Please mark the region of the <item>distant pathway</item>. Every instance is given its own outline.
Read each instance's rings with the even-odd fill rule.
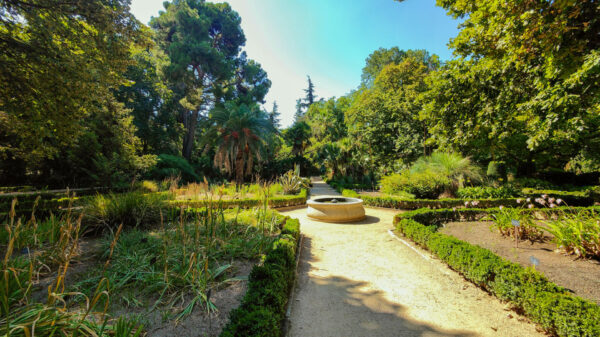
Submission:
[[[535,330],[535,326],[513,312],[505,310],[506,306],[465,280],[459,275],[421,249],[408,246],[389,234],[396,211],[383,209],[367,208],[367,220],[352,224],[334,224],[312,221],[305,216],[306,208],[282,213],[301,220],[301,228],[304,238],[299,269],[299,277],[293,300],[289,335],[295,337],[412,336],[494,336],[511,337],[544,336]],[[311,197],[322,195],[340,195],[319,179],[314,179]]]

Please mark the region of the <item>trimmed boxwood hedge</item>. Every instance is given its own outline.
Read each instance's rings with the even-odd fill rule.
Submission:
[[[397,215],[394,220],[397,231],[435,254],[453,269],[459,272],[467,279],[493,294],[502,300],[508,301],[520,310],[533,321],[539,324],[550,333],[560,336],[600,336],[600,307],[594,303],[572,295],[565,289],[551,282],[543,275],[531,268],[525,268],[500,257],[491,251],[447,235],[436,232],[440,225],[448,221],[469,220],[477,219],[499,209],[464,209],[454,210],[450,209],[432,210],[424,209]]]
[[[244,198],[246,199],[214,200],[210,201],[206,200],[175,200],[168,202],[173,206],[178,207],[182,206],[196,208],[206,207],[210,203],[216,205],[220,205],[224,208],[233,208],[237,207],[244,208],[260,207],[263,201],[261,198]],[[307,192],[304,188],[298,195],[288,195],[273,197],[269,198],[268,203],[271,208],[277,208],[302,205],[306,203],[307,197]]]
[[[242,301],[241,305],[230,313],[230,321],[224,328],[221,334],[222,337],[246,336],[251,337],[278,337],[282,335],[281,329],[285,314],[285,310],[291,288],[295,280],[295,264],[297,245],[300,234],[300,225],[298,219],[287,219],[280,236],[266,256],[263,264],[255,266],[250,273],[247,292]]]
[[[465,202],[474,200],[472,199],[404,199],[392,196],[377,196],[361,195],[354,191],[345,189],[341,191],[342,195],[349,197],[359,198],[363,200],[364,205],[387,208],[415,210],[421,208],[426,208],[439,209],[465,206]],[[502,206],[509,207],[518,207],[524,205],[517,203],[518,198],[500,198],[496,199],[475,199],[479,202],[478,206],[484,208],[490,208]],[[594,202],[592,198],[588,196],[583,196],[568,194],[560,194],[556,193],[549,196],[562,199],[572,206],[591,206]],[[532,194],[531,197],[538,197],[542,194]]]

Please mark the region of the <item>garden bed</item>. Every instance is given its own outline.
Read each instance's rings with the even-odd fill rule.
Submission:
[[[592,259],[579,259],[575,260],[573,256],[569,256],[556,252],[556,245],[550,241],[550,236],[543,242],[520,241],[516,248],[515,240],[501,235],[496,231],[490,231],[490,225],[494,222],[482,221],[480,222],[450,222],[444,225],[438,232],[450,235],[462,240],[490,250],[499,256],[526,267],[533,267],[532,257],[540,261],[535,269],[546,275],[548,279],[568,289],[578,296],[600,303],[600,261]]]
[[[68,213],[64,217],[24,223],[11,218],[0,231],[0,253],[7,256],[1,270],[8,279],[0,278],[1,294],[0,320],[10,330],[26,331],[34,326],[45,335],[57,329],[66,329],[68,335],[86,329],[98,335],[136,336],[136,330],[150,336],[195,335],[218,336],[223,330],[236,336],[242,331],[268,331],[268,336],[279,336],[290,287],[294,279],[294,260],[299,231],[299,223],[267,208],[266,204],[251,210],[233,209],[227,210],[214,204],[202,209],[149,209],[138,194],[112,195],[99,201],[90,218]],[[82,219],[86,220],[85,231],[81,224]]]
[[[489,250],[437,231],[443,224],[456,221],[479,221],[484,216],[496,213],[499,209],[444,209],[434,210],[424,209],[398,214],[394,220],[398,232],[418,244],[429,250],[453,269],[462,274],[465,278],[504,301],[506,301],[549,333],[558,336],[600,336],[600,307],[595,303],[573,295],[567,290],[548,280],[545,276],[531,268],[527,268],[501,257]],[[561,212],[554,209],[547,212]]]

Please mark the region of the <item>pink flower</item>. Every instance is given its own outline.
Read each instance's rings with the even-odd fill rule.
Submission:
[[[500,205],[499,208],[501,210],[505,207],[502,205]]]
[[[468,207],[469,205],[469,201],[467,201],[463,204]]]
[[[552,203],[552,204],[549,205],[550,208],[552,208],[556,207],[556,205]]]
[[[473,201],[470,203],[474,206],[477,206],[479,203],[479,201]]]
[[[519,198],[515,201],[519,204],[520,204],[522,200]]]
[[[555,202],[555,198],[551,198],[548,200],[550,203],[554,203]]]
[[[544,199],[545,199],[549,196],[547,194],[543,194],[541,197]]]
[[[530,209],[531,209],[535,206],[533,204],[529,204],[528,207]]]
[[[559,206],[563,201],[563,200],[559,198],[559,199],[556,200],[556,202]]]
[[[528,202],[531,202],[531,198],[527,198],[526,201],[526,202],[530,203]]]
[[[453,207],[452,210],[455,211],[456,211],[456,207]]]

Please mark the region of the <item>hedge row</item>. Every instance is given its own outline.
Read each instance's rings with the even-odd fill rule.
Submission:
[[[421,208],[444,209],[442,208],[464,207],[466,202],[472,201],[472,199],[404,199],[392,196],[377,196],[361,195],[352,190],[342,190],[342,195],[362,199],[365,205],[378,207],[400,209],[405,209],[412,210]],[[497,199],[477,199],[478,203],[477,207],[490,208],[502,206],[509,207],[516,207],[524,205],[517,202],[518,198],[501,198]],[[589,197],[576,196],[572,195],[560,195],[556,194],[552,197],[564,199],[570,206],[589,206],[593,205],[593,199]],[[531,197],[538,197],[541,195],[537,194]]]
[[[246,198],[244,199],[211,200],[213,201],[205,200],[177,200],[169,201],[170,205],[177,207],[186,206],[184,207],[200,208],[208,206],[209,204],[218,205],[224,208],[233,208],[237,207],[244,208],[249,208],[261,206],[264,200],[260,198]],[[307,191],[303,189],[298,195],[287,195],[268,198],[268,203],[271,208],[277,208],[301,205],[305,204],[307,199]]]
[[[577,206],[586,206],[582,203],[587,203],[591,206],[594,202],[594,195],[591,190],[575,191],[569,191],[547,190],[541,190],[526,188],[522,190],[523,195],[527,197],[537,198],[541,195],[547,195],[556,199],[561,199],[565,201],[568,205]]]
[[[298,241],[300,233],[300,225],[298,219],[288,219],[284,225],[279,239],[275,242],[271,251],[267,254],[263,264],[255,266],[250,273],[247,292],[242,301],[241,305],[230,313],[230,322],[226,325],[221,334],[222,337],[248,336],[273,337],[278,337],[282,335],[281,329],[285,314],[285,310],[291,288],[295,280],[295,261]]]
[[[35,205],[35,216],[38,218],[47,216],[51,213],[55,214],[62,209],[66,208],[70,205],[75,206],[81,205],[83,198],[74,197],[72,198],[62,197],[64,198],[45,199],[41,199],[35,204],[35,200],[26,199],[22,201],[18,198],[15,207],[15,212],[17,217],[26,216],[30,216],[32,213]],[[0,220],[8,217],[11,209],[12,200],[9,202],[0,202]]]
[[[444,209],[442,210],[418,210],[397,215],[394,222],[398,231],[435,254],[452,268],[461,273],[464,277],[503,300],[510,302],[533,321],[539,324],[550,333],[560,336],[600,336],[600,307],[594,303],[572,295],[565,289],[551,282],[543,275],[530,268],[526,268],[502,258],[486,249],[438,232],[437,228],[444,222],[478,218],[498,209],[470,209],[458,210]]]

